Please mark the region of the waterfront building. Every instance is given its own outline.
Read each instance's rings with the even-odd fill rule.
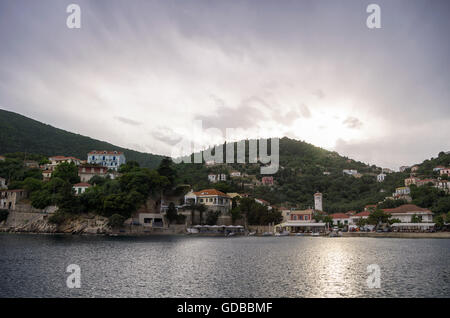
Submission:
[[[73,190],[75,191],[75,195],[79,195],[83,193],[89,188],[93,185],[83,182],[82,183],[78,183],[74,185],[73,186]]]
[[[322,211],[323,211],[323,198],[322,193],[318,192],[317,191],[314,195],[314,202],[315,210]]]
[[[407,204],[391,209],[383,209],[383,211],[390,214],[392,219],[399,219],[403,223],[411,223],[412,217],[415,215],[422,218],[421,222],[425,223],[428,222],[432,222],[432,212],[428,209],[419,207],[415,205],[411,204]]]
[[[145,227],[154,228],[163,228],[165,227],[165,223],[164,218],[161,214],[155,213],[139,213],[139,224]]]
[[[371,212],[372,211],[366,210],[361,212],[360,212],[353,215],[349,216],[349,224],[357,224],[360,219],[367,219],[369,216]]]
[[[333,221],[333,225],[349,225],[350,218],[347,214],[343,213],[335,213],[330,215]]]
[[[443,176],[441,175],[446,175],[450,176],[450,168],[444,168],[440,170],[440,175]]]
[[[289,218],[288,221],[310,222],[313,222],[314,210],[312,209],[308,209],[306,210],[290,210],[289,214]]]
[[[3,209],[15,210],[16,204],[21,200],[26,198],[27,194],[26,190],[22,189],[18,189],[14,190],[6,190],[0,191],[0,208]]]
[[[94,164],[102,166],[112,170],[117,170],[121,165],[126,163],[126,159],[123,152],[113,151],[95,151],[95,150],[88,153],[87,160],[87,164]]]
[[[185,205],[196,204],[201,204],[205,205],[208,210],[223,212],[228,212],[230,209],[231,203],[231,198],[226,194],[222,192],[215,189],[207,189],[196,192],[191,191],[185,195]]]

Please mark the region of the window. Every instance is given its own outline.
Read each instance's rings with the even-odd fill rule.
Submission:
[[[152,218],[144,218],[144,223],[147,224],[152,223]]]

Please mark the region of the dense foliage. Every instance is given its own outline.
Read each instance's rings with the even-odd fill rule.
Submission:
[[[0,154],[19,152],[35,153],[47,156],[61,155],[74,156],[81,159],[85,159],[89,151],[96,150],[115,150],[124,152],[127,160],[134,160],[140,163],[141,167],[156,168],[161,160],[162,156],[134,151],[113,145],[109,143],[97,140],[77,134],[71,133],[39,122],[18,114],[0,109]]]

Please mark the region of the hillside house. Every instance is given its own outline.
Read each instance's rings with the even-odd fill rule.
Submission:
[[[272,186],[274,184],[274,180],[272,176],[264,176],[266,177],[262,177],[261,183],[266,186]]]
[[[108,168],[99,166],[87,165],[83,166],[78,167],[78,174],[80,178],[81,182],[87,182],[94,176],[106,177],[108,175]]]
[[[233,171],[230,173],[230,177],[234,178],[235,177],[241,177],[241,172],[237,171]]]
[[[79,195],[85,192],[88,188],[92,187],[92,185],[88,183],[84,182],[82,183],[78,183],[74,185],[73,184],[73,189],[75,193],[75,195]]]
[[[386,175],[385,173],[381,173],[377,175],[377,181],[380,182],[384,182]]]
[[[450,168],[444,168],[440,170],[440,175],[443,176],[441,175],[446,175],[450,176]]]
[[[346,175],[352,175],[350,176],[356,175],[358,174],[357,170],[349,169],[343,169],[343,174]]]
[[[56,167],[58,165],[62,163],[73,163],[78,166],[81,164],[81,160],[77,158],[73,157],[59,156],[53,156],[48,158],[50,162],[49,166],[48,164],[48,169],[53,171]]]
[[[94,164],[99,165],[108,169],[117,171],[120,166],[126,163],[126,158],[123,152],[113,151],[97,151],[95,150],[88,153],[87,158],[87,164]]]

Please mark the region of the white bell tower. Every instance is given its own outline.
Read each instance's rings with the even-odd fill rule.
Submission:
[[[314,200],[315,206],[315,210],[323,211],[322,200],[322,193],[318,192],[314,194]]]

